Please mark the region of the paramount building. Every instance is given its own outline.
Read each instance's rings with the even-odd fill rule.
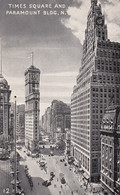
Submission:
[[[77,81],[76,86],[74,86],[73,92],[71,98],[71,142],[72,152],[74,157],[79,163],[79,164],[91,181],[98,181],[100,177],[100,158],[101,154],[100,147],[100,126],[105,110],[109,105],[112,100],[115,105],[120,105],[120,44],[116,42],[111,42],[108,38],[107,31],[107,27],[104,16],[101,10],[101,5],[98,5],[97,0],[91,0],[91,5],[90,10],[88,14],[87,21],[87,27],[85,31],[85,39],[83,45],[83,53],[82,64],[79,70],[79,73],[77,77]]]

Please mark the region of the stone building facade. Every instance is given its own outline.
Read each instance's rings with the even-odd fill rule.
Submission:
[[[103,115],[105,110],[108,106],[112,99],[116,105],[120,105],[120,44],[116,42],[112,42],[108,39],[107,30],[107,26],[105,23],[105,18],[102,13],[101,6],[96,0],[91,0],[91,6],[88,14],[87,21],[87,27],[85,31],[85,39],[83,45],[83,52],[82,63],[77,77],[77,81],[76,86],[74,86],[73,92],[71,98],[71,147],[73,148],[72,153],[74,157],[78,160],[82,168],[86,173],[91,181],[98,181],[100,178],[100,126]]]
[[[17,105],[16,121],[17,124],[16,125],[16,132],[17,140],[19,140],[23,142],[24,142],[25,138],[25,105],[23,104],[19,105]]]
[[[101,180],[102,186],[106,195],[119,195],[120,193],[120,106],[110,106],[106,111],[103,117],[103,119],[101,125]]]
[[[50,137],[55,140],[57,140],[55,139],[61,135],[63,135],[64,138],[65,136],[65,132],[68,128],[70,131],[71,123],[71,116],[70,105],[67,104],[61,101],[57,100],[53,100],[51,103],[51,106],[47,108],[44,115],[42,116],[43,120],[42,126],[45,132],[49,133]]]
[[[4,135],[3,134],[7,136],[10,135],[9,128],[9,118],[10,102],[10,96],[11,92],[10,87],[8,84],[8,83],[4,77],[3,78],[2,74],[0,74],[0,135]]]
[[[29,150],[33,151],[36,149],[38,141],[39,141],[39,116],[40,110],[39,106],[40,102],[40,92],[39,88],[40,78],[40,70],[34,66],[32,64],[25,72],[25,145]]]

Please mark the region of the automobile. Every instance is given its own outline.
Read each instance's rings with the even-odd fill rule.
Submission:
[[[36,155],[36,158],[40,157],[39,156],[38,152]]]
[[[53,175],[55,176],[54,172],[50,172],[50,176],[54,176]]]
[[[55,176],[54,172],[51,172],[50,175],[50,179],[53,179]]]
[[[70,166],[69,168],[70,172],[72,169]]]
[[[50,184],[51,186],[51,181],[48,181],[46,185],[47,188]]]
[[[43,181],[42,185],[46,185],[48,181],[48,180],[44,181]]]
[[[47,181],[45,181],[41,184],[47,187],[50,185],[51,185],[51,181],[45,180]]]
[[[51,181],[53,180],[53,177],[52,177],[48,180]]]
[[[28,167],[29,166],[25,165],[25,169],[28,169]]]
[[[65,178],[63,176],[61,179],[61,183],[64,184],[66,183]]]
[[[45,164],[47,164],[43,161],[39,163],[40,165],[40,167],[45,167]]]
[[[30,153],[28,151],[27,156],[30,156]]]
[[[17,149],[20,150],[23,148],[21,146],[17,146]]]
[[[64,162],[66,160],[64,159],[60,159],[60,162]]]
[[[32,158],[36,158],[36,154],[34,153],[32,153],[31,156]]]

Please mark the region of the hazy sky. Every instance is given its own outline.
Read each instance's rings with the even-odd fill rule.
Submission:
[[[34,65],[41,69],[40,89],[41,97],[41,114],[43,114],[45,110],[50,104],[53,99],[58,99],[62,100],[67,103],[70,103],[70,98],[72,91],[74,85],[76,81],[76,77],[78,73],[81,62],[82,52],[82,45],[84,38],[84,33],[86,26],[86,22],[87,14],[89,10],[90,6],[90,0],[0,0],[0,36],[2,39],[2,53],[3,75],[8,81],[12,91],[11,98],[12,102],[14,95],[17,95],[17,103],[24,103],[24,72],[31,64],[30,52],[33,51],[34,53]],[[120,42],[120,17],[119,19],[120,1],[118,0],[100,0],[102,5],[102,9],[106,19],[106,23],[108,27],[108,33],[109,37],[112,41],[116,41]],[[26,4],[27,9],[17,9],[18,10],[26,10],[30,11],[27,6],[32,3],[41,5],[42,3],[51,4],[53,8],[55,4],[63,4],[63,9],[66,14],[64,15],[59,14],[59,15],[46,16],[42,14],[36,16],[34,15],[6,15],[6,10],[12,11],[16,9],[10,8],[9,4]],[[59,8],[53,9],[59,13],[60,13],[61,9]],[[54,10],[49,8],[45,11],[52,11]],[[37,10],[33,8],[32,11]]]

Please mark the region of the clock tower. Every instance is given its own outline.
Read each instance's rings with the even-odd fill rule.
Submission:
[[[40,78],[40,70],[34,66],[32,64],[25,72],[25,144],[26,146],[29,150],[33,151],[36,149],[37,143],[39,140],[39,116],[40,108],[39,110],[40,96],[39,88]]]

